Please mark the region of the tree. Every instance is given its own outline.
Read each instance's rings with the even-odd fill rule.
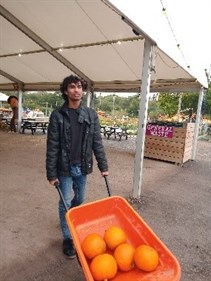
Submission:
[[[126,106],[126,110],[127,110],[129,116],[134,117],[138,117],[139,109],[139,105],[140,101],[138,97],[138,94],[137,96],[133,96],[128,98]]]
[[[159,107],[158,102],[154,100],[150,101],[149,100],[148,109],[148,115],[150,120],[154,119],[154,120],[158,119],[159,115],[162,114],[163,114],[163,110],[160,108]]]
[[[113,99],[112,95],[108,95],[110,96],[101,97],[101,105],[99,109],[108,113],[111,113],[113,108]],[[96,98],[99,99],[99,98],[100,97]]]
[[[45,112],[46,112],[46,108],[51,111],[56,108],[62,105],[64,101],[62,97],[60,92],[55,92],[51,93],[47,92],[36,92],[29,93],[31,92],[25,92],[23,96],[23,107],[24,109],[29,108],[30,110],[34,110],[38,108],[42,111]]]
[[[197,112],[198,100],[199,96],[198,93],[184,93],[182,96],[182,102],[181,109],[184,110],[188,110],[189,108],[193,108],[193,112]]]
[[[208,89],[206,93],[205,94],[202,106],[202,114],[204,115],[208,115],[211,119],[211,84],[210,84]]]
[[[209,115],[210,119],[211,117],[211,65],[210,68],[209,73],[207,69],[205,69],[205,73],[207,77],[208,85],[208,89],[206,93],[205,94],[202,106],[203,108],[203,114]]]
[[[160,93],[158,99],[158,101],[159,109],[164,112],[162,113],[169,115],[167,116],[171,117],[177,113],[178,109],[179,98],[179,94],[178,93],[174,93],[168,94],[170,93]]]

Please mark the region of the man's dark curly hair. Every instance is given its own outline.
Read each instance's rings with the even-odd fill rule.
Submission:
[[[68,98],[66,94],[64,93],[67,91],[68,85],[72,83],[77,84],[75,83],[81,82],[82,88],[84,90],[85,90],[87,85],[86,86],[86,82],[77,76],[73,75],[71,75],[65,78],[60,86],[60,90],[62,94],[63,99],[66,101],[68,100]]]
[[[10,98],[7,99],[8,104],[10,104],[11,99],[14,98],[17,100],[19,99],[15,96],[13,95],[12,95],[8,97]]]

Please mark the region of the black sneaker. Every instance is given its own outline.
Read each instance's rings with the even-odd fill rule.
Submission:
[[[63,252],[66,257],[70,259],[74,259],[76,257],[76,253],[73,242],[72,240],[68,238],[69,239],[64,239],[63,242]]]

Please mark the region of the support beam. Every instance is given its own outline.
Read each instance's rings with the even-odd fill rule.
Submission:
[[[201,111],[202,103],[204,94],[204,90],[202,87],[199,94],[198,102],[197,113],[196,117],[194,133],[193,144],[191,160],[195,160],[197,147],[197,143],[198,137],[199,127],[201,119]]]
[[[180,121],[180,114],[181,110],[182,98],[182,94],[184,93],[179,93],[178,109],[177,112],[177,119],[179,123]]]
[[[25,25],[18,19],[12,14],[2,6],[0,4],[0,15],[1,15],[12,24],[16,27],[22,32],[30,38],[36,43],[49,53],[51,55],[63,64],[69,69],[77,75],[83,79],[89,84],[93,83],[92,82],[89,78],[72,64],[60,54],[56,51],[48,44],[36,34]]]
[[[139,120],[137,140],[136,146],[135,165],[134,174],[133,193],[133,197],[136,198],[140,198],[141,192],[143,172],[144,149],[145,143],[145,135],[147,120],[148,104],[148,100],[150,89],[151,68],[152,56],[152,50],[153,46],[150,42],[145,40],[144,51],[143,70],[142,74],[141,97],[139,111]]]
[[[23,111],[22,102],[22,98],[23,92],[21,88],[19,88],[18,93],[18,132],[20,132],[21,128],[22,117]]]
[[[0,69],[0,75],[1,75],[10,80],[21,85],[21,87],[22,87],[24,83],[15,77],[7,73]]]
[[[87,107],[90,107],[91,106],[92,96],[92,92],[88,91],[87,94]]]

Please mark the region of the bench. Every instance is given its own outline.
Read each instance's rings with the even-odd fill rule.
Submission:
[[[24,121],[22,124],[22,134],[26,133],[25,132],[25,130],[31,130],[32,135],[34,135],[35,132],[40,129],[41,130],[43,131],[43,134],[45,134],[48,126],[48,124],[50,122],[46,121],[35,121],[29,120],[31,121]]]
[[[120,142],[121,140],[122,139],[120,138],[125,137],[126,141],[128,138],[128,136],[127,129],[120,129],[123,130],[117,133],[117,134],[119,138]]]
[[[110,139],[110,136],[113,135],[114,135],[115,139],[118,137],[119,139],[120,142],[122,138],[122,137],[126,137],[125,138],[127,141],[128,137],[127,129],[123,128],[109,126],[105,127],[107,126],[101,126],[102,131],[101,131],[107,139]]]

